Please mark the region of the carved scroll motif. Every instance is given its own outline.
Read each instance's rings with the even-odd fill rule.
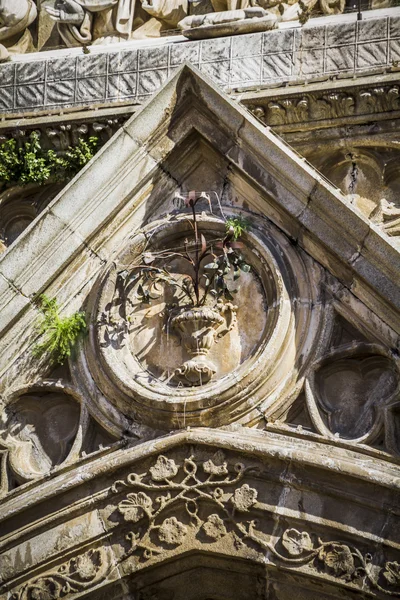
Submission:
[[[196,450],[179,464],[173,459],[161,454],[147,472],[141,474],[131,473],[126,479],[116,481],[110,490],[117,495],[126,488],[130,490],[117,506],[117,511],[125,524],[129,524],[131,529],[125,536],[131,546],[122,557],[121,561],[134,557],[138,564],[150,562],[161,556],[166,557],[169,551],[187,547],[193,540],[207,544],[217,543],[223,538],[230,537],[237,551],[258,547],[264,556],[266,551],[276,563],[300,570],[308,569],[338,581],[363,589],[375,589],[395,597],[400,597],[400,565],[394,561],[385,561],[382,566],[374,562],[372,554],[361,552],[355,545],[339,540],[323,541],[317,536],[291,528],[286,529],[278,539],[273,541],[263,530],[262,524],[266,514],[265,506],[259,500],[259,490],[245,482],[246,478],[259,475],[258,467],[241,463],[230,464],[222,451],[218,451],[207,460],[196,458]]]
[[[193,454],[185,459],[182,465],[177,465],[175,460],[162,455],[158,457],[154,465],[143,475],[131,474],[124,480],[120,480],[114,483],[111,491],[118,493],[124,488],[134,488],[118,505],[117,509],[126,521],[134,525],[145,519],[147,524],[139,529],[135,527],[126,535],[131,545],[128,555],[136,555],[139,560],[147,561],[168,549],[174,548],[183,544],[190,530],[197,536],[203,534],[209,541],[216,540],[228,534],[228,528],[234,532],[239,543],[239,531],[235,514],[247,513],[257,500],[258,491],[245,483],[241,483],[246,474],[256,471],[255,467],[246,467],[241,462],[229,466],[223,453],[218,451],[208,460],[199,465]],[[200,505],[206,503],[213,511],[203,520],[199,515]],[[174,516],[164,518],[163,514],[170,514],[172,509],[176,512],[183,510],[183,516],[189,524],[183,522]],[[225,500],[225,491],[230,491],[229,501]]]
[[[85,553],[73,558],[55,570],[47,573],[35,579],[31,580],[11,596],[11,600],[56,600],[68,597],[73,594],[87,590],[104,580],[110,570],[111,566],[107,552],[104,548],[100,547],[99,549],[92,549]]]

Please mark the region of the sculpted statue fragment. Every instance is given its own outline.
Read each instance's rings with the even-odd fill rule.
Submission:
[[[133,39],[140,39],[146,37],[158,37],[163,30],[176,27],[178,22],[187,14],[187,0],[126,0],[56,0],[54,7],[45,7],[51,18],[57,22],[59,32],[67,46],[71,47],[79,45],[111,43]]]
[[[34,50],[32,37],[28,27],[33,23],[37,16],[37,8],[35,4],[32,0],[0,0],[0,60],[5,60],[10,55],[8,54],[29,52]]]

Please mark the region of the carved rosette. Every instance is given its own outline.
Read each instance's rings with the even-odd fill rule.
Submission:
[[[121,273],[129,274],[148,248],[148,238],[153,248],[165,250],[180,246],[190,232],[186,216],[182,216],[148,225],[130,240],[115,261],[107,267],[92,294],[93,317],[91,332],[74,368],[74,378],[90,398],[96,398],[107,419],[112,415],[111,403],[126,415],[153,427],[167,429],[206,423],[211,426],[226,424],[239,420],[244,423],[262,419],[262,415],[290,401],[302,385],[305,368],[314,355],[322,319],[318,285],[322,272],[308,257],[295,247],[270,222],[264,221],[259,231],[254,225],[244,236],[242,253],[251,270],[242,274],[234,298],[234,305],[228,301],[208,303],[198,308],[180,304],[180,298],[153,286],[148,303],[139,302],[133,285],[121,285]],[[200,232],[213,239],[222,239],[225,226],[221,220],[203,213],[199,219]],[[180,264],[173,267],[179,275]]]

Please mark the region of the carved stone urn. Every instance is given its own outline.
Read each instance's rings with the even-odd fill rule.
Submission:
[[[230,304],[215,307],[217,308],[203,307],[194,307],[184,308],[171,319],[171,328],[180,336],[183,346],[191,358],[175,370],[175,378],[188,386],[196,386],[208,383],[216,371],[216,367],[210,360],[206,358],[216,339],[231,329],[235,307]],[[224,317],[226,312],[228,317]]]

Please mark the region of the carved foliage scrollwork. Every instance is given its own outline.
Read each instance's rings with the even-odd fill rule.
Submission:
[[[112,493],[119,494],[124,490],[129,490],[116,506],[117,512],[129,530],[126,536],[130,546],[121,557],[121,561],[134,558],[138,567],[160,558],[168,558],[168,552],[191,547],[193,543],[212,544],[229,537],[236,552],[247,552],[254,548],[279,565],[323,575],[354,587],[379,590],[390,596],[400,597],[400,565],[394,561],[386,561],[382,566],[374,562],[372,554],[361,552],[355,545],[339,540],[324,541],[316,535],[293,528],[286,528],[278,538],[266,535],[263,525],[268,510],[260,500],[260,494],[252,482],[260,475],[259,467],[238,462],[231,464],[220,449],[207,460],[197,458],[195,449],[179,464],[174,459],[164,455],[158,456],[151,467],[143,474],[131,473],[123,480],[116,481],[111,489]],[[246,482],[246,478],[253,479],[250,484]],[[224,547],[230,547],[228,540]]]
[[[31,580],[11,596],[11,600],[57,600],[63,598],[69,597],[69,595],[84,591],[103,581],[107,575],[111,567],[107,551],[102,546],[97,549],[92,549],[85,553],[73,558],[55,570],[40,576],[35,579]]]
[[[139,560],[146,561],[167,550],[182,545],[190,532],[197,537],[205,536],[209,540],[216,540],[228,534],[228,529],[233,531],[237,542],[239,532],[236,514],[246,513],[257,501],[257,490],[244,483],[240,484],[246,474],[255,471],[255,467],[246,467],[239,462],[229,467],[222,452],[218,451],[208,460],[198,464],[193,454],[186,458],[179,467],[174,460],[161,455],[147,473],[139,475],[134,473],[129,475],[126,479],[115,482],[111,491],[118,493],[124,488],[134,488],[118,505],[117,509],[125,521],[134,525],[143,521],[142,527],[133,527],[127,535],[131,547],[127,555],[136,555]],[[199,517],[199,508],[203,502],[213,511],[205,518]],[[184,523],[174,515],[166,516],[183,509]],[[228,490],[230,499],[225,498]]]
[[[319,537],[315,544],[307,532],[300,532],[295,529],[287,529],[279,540],[287,555],[279,554],[279,559],[288,564],[306,565],[311,568],[335,578],[348,582],[353,582],[364,588],[364,584],[392,596],[400,597],[400,566],[397,562],[387,561],[382,568],[374,563],[371,553],[362,554],[355,546],[339,541],[333,541],[323,542]],[[268,548],[278,557],[277,549],[267,544]],[[251,527],[251,539],[257,541],[257,536],[253,532]]]

